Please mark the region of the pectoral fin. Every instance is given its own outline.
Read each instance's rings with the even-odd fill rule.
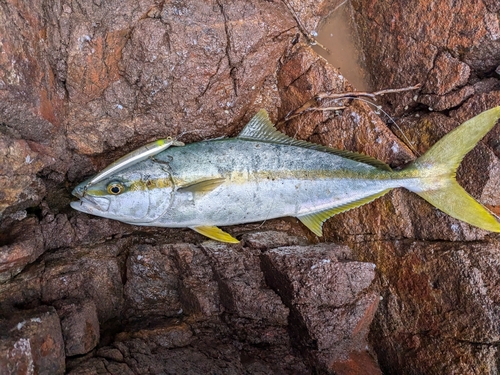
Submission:
[[[360,206],[368,203],[384,195],[392,189],[388,189],[378,193],[346,204],[321,211],[308,214],[296,217],[316,235],[320,237],[322,236],[322,226],[325,221],[331,217],[337,214]]]
[[[226,232],[223,231],[219,228],[215,226],[200,226],[196,227],[190,227],[195,231],[207,237],[221,242],[230,243],[239,243],[239,241]]]
[[[225,182],[225,178],[216,178],[212,179],[207,179],[199,181],[194,182],[186,185],[180,186],[178,189],[179,192],[190,192],[196,195],[200,195],[206,194],[214,190],[223,183]]]

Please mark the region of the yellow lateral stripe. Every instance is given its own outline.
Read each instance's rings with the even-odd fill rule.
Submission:
[[[168,188],[172,187],[172,182],[170,178],[161,178],[157,179],[152,179],[145,181],[141,180],[137,180],[133,182],[130,186],[130,190],[133,191],[160,188]]]
[[[206,193],[213,190],[223,183],[234,184],[240,184],[248,182],[254,182],[257,180],[284,180],[288,179],[307,180],[330,179],[336,178],[343,179],[357,179],[361,178],[382,179],[390,179],[390,173],[374,169],[373,174],[369,171],[362,173],[344,170],[340,171],[330,170],[309,170],[285,171],[257,171],[252,173],[242,172],[232,172],[227,179],[223,177],[209,177],[205,179],[185,183],[187,181],[174,178],[174,184],[180,190]],[[172,187],[172,182],[170,178],[162,178],[158,179],[153,179],[146,181],[139,180],[132,183],[130,188],[133,191],[160,188],[168,188]]]

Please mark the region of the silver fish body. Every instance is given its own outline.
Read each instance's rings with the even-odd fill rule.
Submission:
[[[376,167],[321,151],[293,146],[235,139],[229,139],[195,143],[179,148],[172,148],[156,156],[159,161],[168,163],[174,181],[178,181],[179,186],[195,184],[199,181],[224,179],[220,186],[206,193],[199,193],[184,189],[176,189],[170,198],[170,208],[151,225],[175,227],[190,227],[202,225],[210,225],[221,226],[258,221],[286,216],[301,216],[329,208],[335,205],[342,205],[401,185],[398,180],[391,179],[389,174],[384,179]],[[149,169],[154,162],[150,161],[133,167],[139,169]],[[157,189],[150,194],[162,194]]]
[[[265,112],[260,111],[237,138],[205,141],[178,147],[170,147],[151,158],[134,163],[98,183],[83,182],[73,192],[81,201],[72,203],[72,207],[81,211],[137,225],[180,228],[189,227],[209,237],[228,242],[237,242],[229,235],[216,227],[260,221],[285,216],[297,217],[317,235],[321,235],[321,226],[328,217],[366,203],[397,187],[404,187],[419,194],[438,207],[453,215],[433,192],[445,189],[458,189],[452,170],[459,162],[450,167],[439,161],[419,159],[411,166],[401,171],[393,171],[380,161],[361,155],[337,150],[292,139],[274,129]],[[490,223],[489,230],[500,229],[498,222],[492,217],[485,219],[488,214],[481,211],[482,218]],[[487,121],[500,116],[500,108]]]

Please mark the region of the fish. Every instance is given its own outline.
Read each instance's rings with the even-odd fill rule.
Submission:
[[[387,164],[370,156],[337,149],[292,138],[277,130],[265,110],[260,110],[236,137],[207,140],[186,144],[169,140],[167,148],[159,145],[141,148],[115,162],[99,174],[75,187],[72,193],[78,200],[71,203],[71,207],[82,212],[134,225],[176,228],[189,228],[211,239],[228,243],[239,243],[238,239],[219,228],[222,227],[290,216],[298,219],[317,236],[322,236],[323,223],[334,215],[366,204],[384,195],[394,188],[405,188],[415,193],[446,214],[472,225],[493,232],[500,232],[500,223],[494,215],[465,191],[456,181],[456,171],[463,158],[495,125],[500,116],[500,106],[483,112],[462,124],[444,136],[424,154],[401,170],[394,170]]]

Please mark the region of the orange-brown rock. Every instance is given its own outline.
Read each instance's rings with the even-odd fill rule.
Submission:
[[[307,43],[321,18],[343,1],[191,1],[51,2],[43,0],[4,1],[0,6],[0,279],[0,309],[2,332],[0,361],[15,372],[64,373],[78,374],[99,373],[139,374],[144,373],[381,374],[497,373],[498,358],[497,264],[498,237],[446,216],[412,193],[398,189],[364,207],[337,215],[324,224],[324,238],[317,238],[293,217],[230,227],[226,229],[243,241],[238,245],[215,244],[190,230],[137,227],[76,212],[69,208],[71,188],[114,160],[153,138],[181,135],[184,142],[236,135],[255,112],[265,107],[282,130],[290,136],[374,156],[398,169],[416,158],[447,132],[479,112],[500,104],[498,3],[494,0],[453,2],[384,0],[352,1],[360,36],[376,88],[384,89],[422,83],[422,90],[386,96],[384,109],[393,109],[398,125],[359,100],[318,100],[318,105],[345,108],[334,111],[311,111],[284,123],[285,116],[319,94],[354,90],[342,73],[317,56]],[[461,184],[490,209],[499,214],[500,129],[496,127],[465,160],[457,175]],[[29,340],[31,352],[19,350],[20,339]]]
[[[57,312],[61,321],[61,328],[64,341],[65,352],[67,356],[72,356],[86,354],[96,347],[99,342],[100,336],[100,327],[95,303],[91,300],[76,301],[66,300],[56,301]]]
[[[449,2],[438,2],[430,0],[408,3],[398,0],[376,1],[365,2],[356,0],[352,2],[369,69],[372,73],[373,83],[377,88],[400,87],[421,83],[425,89],[441,95],[456,87],[465,84],[470,71],[471,75],[489,73],[497,67],[500,56],[500,30],[495,2],[472,2],[464,0]],[[409,93],[390,97],[400,112],[408,105],[414,105],[413,98],[415,93]],[[442,86],[435,86],[440,81]]]
[[[54,308],[45,306],[26,311],[17,311],[7,320],[0,320],[0,326],[3,333],[0,339],[0,368],[2,373],[15,375],[34,374],[52,374],[56,375],[65,373],[65,367],[64,346],[59,319]]]

